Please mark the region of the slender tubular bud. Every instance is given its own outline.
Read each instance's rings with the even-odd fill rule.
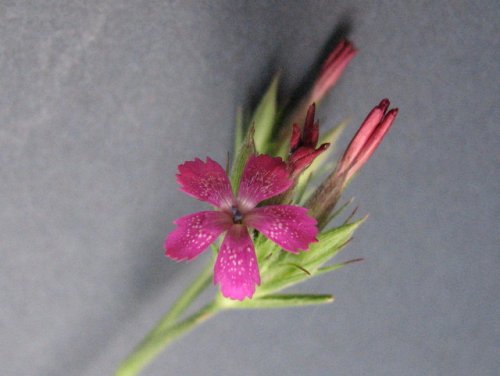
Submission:
[[[334,86],[353,57],[356,55],[357,51],[352,43],[344,38],[330,54],[324,63],[321,69],[320,74],[313,87],[309,100],[313,102],[317,102],[321,100],[328,91]]]
[[[354,174],[360,170],[363,165],[367,162],[389,130],[398,114],[398,109],[392,109],[387,112],[390,103],[388,99],[383,99],[368,115],[353,138],[343,155],[335,170],[328,177],[316,190],[306,204],[310,214],[318,220],[318,225],[320,228],[324,227],[342,192],[345,187]]]
[[[333,88],[340,78],[348,65],[357,53],[356,49],[352,43],[344,38],[330,53],[327,58],[323,63],[321,67],[318,75],[311,88],[304,97],[296,106],[294,110],[285,118],[282,124],[282,128],[279,135],[279,142],[283,145],[290,136],[291,130],[290,125],[300,123],[309,109],[309,104],[320,102],[327,93]]]

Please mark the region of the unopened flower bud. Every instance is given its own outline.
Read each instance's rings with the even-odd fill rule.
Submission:
[[[350,41],[343,39],[330,54],[325,62],[323,64],[319,76],[315,82],[309,100],[313,102],[317,102],[321,100],[326,93],[335,85],[350,61],[356,54],[357,52],[353,45]]]
[[[352,43],[344,38],[332,51],[322,65],[320,71],[311,88],[304,97],[295,107],[293,111],[285,118],[283,123],[284,127],[281,131],[279,138],[281,145],[284,145],[290,136],[290,130],[289,125],[298,123],[303,120],[304,115],[309,108],[310,103],[318,103],[333,87],[337,82],[343,73],[352,58],[356,55],[357,51]]]
[[[399,109],[393,109],[387,112],[390,103],[388,99],[383,99],[378,106],[373,109],[362,124],[346,150],[339,164],[338,170],[338,174],[346,173],[346,182],[366,163],[389,130],[397,115]]]
[[[366,163],[389,130],[397,115],[399,109],[393,109],[387,112],[390,103],[388,99],[383,99],[368,115],[353,138],[343,155],[335,170],[332,173],[316,190],[312,197],[306,204],[309,209],[310,214],[317,219],[320,228],[326,225],[331,212],[339,199],[342,192],[348,182],[357,171]]]
[[[298,125],[294,124],[291,137],[288,163],[291,175],[294,178],[299,176],[306,168],[310,166],[317,156],[318,156],[329,147],[328,142],[317,147],[319,136],[319,123],[314,121],[315,113],[315,104],[313,103],[309,108],[307,113],[302,133]]]

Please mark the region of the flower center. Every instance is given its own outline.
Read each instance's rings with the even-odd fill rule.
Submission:
[[[241,224],[243,219],[243,214],[239,211],[238,207],[237,207],[233,205],[231,208],[232,219],[234,224]]]

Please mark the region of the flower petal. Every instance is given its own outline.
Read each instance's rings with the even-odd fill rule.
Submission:
[[[254,228],[286,250],[295,253],[301,250],[307,250],[310,243],[317,241],[316,236],[318,232],[315,219],[307,215],[307,209],[302,207],[290,205],[272,205],[253,209],[251,212],[247,213],[244,220],[244,224]]]
[[[206,163],[197,158],[193,161],[188,161],[178,167],[179,173],[176,175],[177,181],[180,186],[182,191],[191,196],[197,199],[211,204],[219,208],[229,208],[234,202],[234,198],[228,178],[224,169],[218,163],[207,157]]]
[[[289,164],[291,167],[291,176],[295,177],[301,174],[305,169],[309,167],[320,154],[327,150],[330,145],[329,143],[325,143],[316,149],[308,147],[302,147],[298,149],[290,156],[289,160]]]
[[[231,218],[225,213],[217,211],[205,211],[184,216],[174,221],[177,226],[165,239],[165,255],[178,261],[185,260],[190,260],[196,257],[208,247],[220,234],[228,229],[232,224]]]
[[[314,122],[315,112],[315,102],[309,106],[304,124],[302,140],[303,146],[307,146],[310,147],[315,148],[317,144],[319,136],[319,122]]]
[[[300,146],[301,136],[301,130],[298,124],[293,124],[292,129],[292,133],[290,141],[290,153],[292,153]]]
[[[238,200],[241,209],[246,210],[252,209],[260,202],[264,200],[275,196],[285,191],[290,188],[293,182],[289,175],[285,162],[280,157],[271,157],[267,155],[261,155],[257,156],[253,155],[249,159],[243,172],[238,194]]]
[[[220,284],[221,292],[225,297],[238,300],[242,300],[247,297],[251,298],[255,291],[255,286],[260,284],[260,277],[254,247],[246,226],[240,225],[233,225],[226,235],[220,248],[214,269],[214,284]]]

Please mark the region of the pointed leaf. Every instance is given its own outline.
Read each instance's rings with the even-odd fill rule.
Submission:
[[[219,248],[215,243],[215,242],[211,244],[210,243],[210,248],[211,248],[215,256],[216,254],[217,256],[219,249]]]
[[[328,223],[334,219],[336,217],[342,213],[345,209],[347,207],[354,201],[354,198],[352,198],[347,201],[347,202],[343,204],[328,217],[327,222]]]
[[[255,154],[256,152],[254,141],[254,135],[255,129],[253,124],[248,130],[246,135],[236,155],[233,163],[231,175],[230,179],[234,194],[237,195],[240,182],[243,171],[249,156]]]
[[[277,109],[277,98],[279,75],[275,76],[266,92],[255,111],[251,123],[255,125],[255,135],[254,139],[256,148],[259,153],[266,153],[270,145],[269,145],[276,119]]]
[[[244,133],[243,111],[241,107],[238,107],[236,115],[236,123],[235,136],[235,140],[233,150],[233,156],[236,156],[240,149],[243,141]]]
[[[281,248],[275,243],[271,241],[261,234],[259,233],[256,238],[255,243],[255,248],[258,259],[260,266],[267,259],[270,254],[275,254],[281,251]]]
[[[307,173],[307,169],[299,178],[298,182],[294,189],[295,194],[294,197],[294,202],[298,204],[305,202],[304,196],[306,191],[306,189],[313,177],[313,173]]]
[[[359,262],[364,260],[361,258],[357,258],[359,259],[355,259],[340,263],[333,264],[328,266],[322,267],[317,270],[316,275],[325,274],[332,271],[337,270],[346,266],[350,264]]]
[[[270,295],[261,297],[257,299],[246,300],[241,302],[231,301],[224,300],[221,304],[226,308],[235,309],[263,309],[280,308],[297,307],[330,303],[334,301],[334,297],[330,295],[285,294],[287,295]]]
[[[284,289],[298,284],[304,282],[309,279],[313,277],[315,273],[310,275],[295,267],[290,265],[286,265],[282,266],[274,266],[279,267],[280,271],[279,273],[273,273],[268,280],[264,280],[259,288],[257,288],[254,298],[258,298],[262,296],[266,296],[273,293],[278,292]]]
[[[350,118],[346,118],[329,130],[319,139],[318,144],[329,143],[333,146],[338,140],[345,128],[349,123],[350,122]]]
[[[316,274],[319,275],[329,273],[329,272],[343,268],[345,265],[346,264],[338,263],[337,264],[333,264],[325,267],[322,267],[318,269]]]

